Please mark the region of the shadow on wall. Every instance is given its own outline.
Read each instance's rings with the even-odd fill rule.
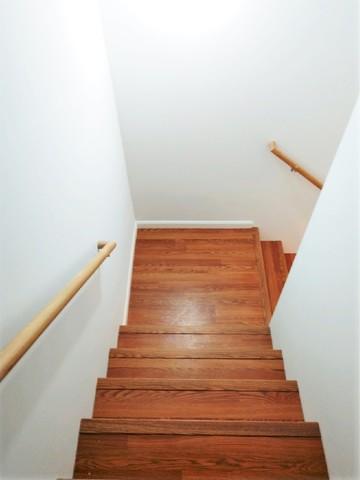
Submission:
[[[358,208],[359,196],[359,134],[359,101],[356,106],[339,147],[322,192],[306,231],[297,256],[274,313],[271,323],[274,346],[283,350],[287,376],[298,380],[306,420],[319,421],[331,479],[359,479],[359,387],[358,383],[359,347],[359,216]]]

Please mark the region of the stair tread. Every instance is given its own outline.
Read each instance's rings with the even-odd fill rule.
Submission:
[[[282,359],[282,353],[280,350],[264,349],[242,349],[238,348],[233,350],[227,349],[214,348],[192,349],[188,348],[167,350],[166,349],[138,348],[134,349],[121,347],[123,348],[114,348],[110,350],[110,358],[120,357],[125,358],[184,358],[192,359],[201,358],[246,359]]]
[[[248,391],[298,391],[298,385],[296,381],[283,380],[245,379],[193,379],[163,378],[126,378],[109,377],[105,378],[99,378],[97,384],[97,389],[110,389],[143,390],[147,389],[154,390],[213,390]]]
[[[120,418],[100,418],[82,419],[80,429],[81,433],[95,434],[106,433],[134,433],[194,435],[269,436],[283,436],[320,437],[320,432],[318,423],[314,422],[292,421],[251,421],[229,420],[221,420],[213,419],[209,420],[187,419],[152,419],[142,418],[134,419],[122,417]]]
[[[258,246],[259,242],[257,228],[245,229],[190,229],[159,229],[139,231],[136,245],[129,313],[129,323],[138,322],[145,323],[156,321],[174,323],[205,323],[232,320],[247,322],[247,317],[264,325],[268,318],[263,297],[263,276],[260,266],[262,259]]]
[[[275,303],[270,303],[263,253],[257,228],[245,229],[139,229],[136,244],[127,325],[120,326],[117,347],[110,350],[107,377],[98,379],[92,419],[82,419],[73,478],[94,478],[106,480],[231,480],[245,479],[278,480],[328,478],[326,463],[318,423],[304,421],[297,381],[286,381],[282,351],[273,349],[268,323]],[[281,242],[272,242],[265,248],[273,270],[272,277],[279,296],[287,270]]]

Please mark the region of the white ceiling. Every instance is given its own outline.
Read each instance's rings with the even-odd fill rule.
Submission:
[[[101,0],[105,34],[112,71],[126,158],[137,218],[141,220],[253,220],[260,226],[263,238],[283,239],[288,250],[296,250],[318,195],[317,189],[296,175],[268,152],[265,145],[273,139],[297,161],[320,178],[325,178],[355,101],[357,89],[356,22],[356,0]]]

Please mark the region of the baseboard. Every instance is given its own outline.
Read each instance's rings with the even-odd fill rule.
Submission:
[[[124,312],[123,315],[122,325],[126,325],[127,323],[129,307],[131,290],[132,279],[133,267],[135,252],[136,241],[137,233],[138,225],[137,227],[137,222],[135,222],[131,244],[131,249],[129,265],[127,280],[127,284],[125,298]]]
[[[173,221],[167,220],[169,221],[155,220],[151,221],[139,220],[137,223],[137,228],[143,228],[141,229],[150,228],[250,228],[254,227],[254,222],[249,220],[214,221],[210,220],[199,221],[193,220],[195,221],[177,220]]]

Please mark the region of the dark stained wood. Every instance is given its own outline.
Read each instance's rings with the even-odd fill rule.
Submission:
[[[284,365],[282,359],[197,359],[192,358],[188,359],[160,358],[120,358],[114,357],[110,358],[107,375],[110,377],[155,378],[194,379],[285,379]]]
[[[162,390],[222,390],[245,391],[287,391],[298,392],[298,386],[296,381],[276,380],[240,379],[187,379],[165,378],[99,378],[97,384],[97,388],[105,390],[119,389]]]
[[[163,419],[143,419],[138,420],[125,418],[113,419],[99,418],[101,419],[82,419],[80,429],[81,433],[97,434],[110,433],[117,434],[121,433],[162,434],[196,435],[247,436],[272,436],[291,437],[295,436],[306,437],[320,437],[320,432],[318,423],[297,421],[293,422],[283,421],[279,422],[263,421],[216,420],[172,419],[173,420]]]
[[[264,261],[267,282],[272,313],[274,311],[284,285],[288,274],[288,270],[282,244],[282,241],[262,241],[261,245]]]
[[[285,253],[285,258],[287,266],[288,272],[290,272],[290,270],[295,259],[296,255],[296,253]]]
[[[216,348],[212,347],[204,348],[193,348],[187,347],[168,350],[155,348],[126,348],[122,347],[117,349],[110,349],[110,358],[180,358],[188,358],[192,359],[203,358],[209,359],[213,358],[220,359],[279,359],[283,357],[281,351],[277,350],[254,348],[250,349],[240,348],[228,348],[230,347],[222,348],[220,346]]]
[[[298,392],[228,391],[151,390],[107,390],[97,389],[93,417],[114,418],[120,417],[129,418],[150,418],[221,419],[262,420],[274,421],[278,420],[297,421],[304,420]]]
[[[273,350],[268,322],[275,303],[270,304],[265,268],[258,229],[146,229],[138,230],[127,325],[121,327],[117,347],[110,350],[107,378],[98,379],[94,409],[94,418],[82,420],[74,473],[75,478],[146,480],[222,480],[254,479],[272,480],[328,478],[318,424],[304,422],[297,382],[286,380],[281,350]],[[280,242],[271,242],[272,246],[264,248],[265,261],[273,283],[269,283],[273,302],[276,285],[278,298],[284,279],[280,274],[287,269]]]
[[[211,334],[215,335],[217,334],[221,335],[226,334],[242,334],[265,335],[270,335],[270,327],[262,326],[225,324],[207,325],[202,326],[196,325],[186,325],[188,324],[181,325],[163,324],[165,325],[147,324],[143,325],[139,324],[124,325],[120,327],[120,333],[130,333],[134,334],[139,333],[166,334]]]
[[[163,480],[183,479],[186,472],[201,473],[205,479],[208,473],[217,474],[218,479],[224,478],[222,474],[237,473],[237,478],[255,478],[264,480],[269,478],[281,480],[297,478],[309,480],[315,478],[328,479],[322,446],[319,438],[303,437],[221,436],[217,435],[204,437],[200,435],[164,435],[80,434],[74,477],[79,478],[102,478]]]
[[[172,349],[178,350],[191,349],[196,349],[198,353],[203,350],[207,350],[221,346],[222,350],[236,351],[239,348],[247,348],[272,349],[272,341],[270,335],[238,334],[227,334],[223,335],[219,334],[147,334],[143,334],[139,333],[135,334],[124,333],[119,336],[118,343],[118,347],[137,349],[138,352],[143,348],[147,348],[156,349],[160,357],[161,351]]]

